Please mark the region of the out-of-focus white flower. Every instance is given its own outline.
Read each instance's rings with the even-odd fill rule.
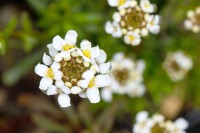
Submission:
[[[58,95],[58,102],[61,107],[67,107],[71,105],[70,100],[69,94],[77,94],[81,97],[88,97],[91,103],[98,103],[100,100],[99,92],[98,88],[103,87],[109,86],[110,82],[110,77],[108,74],[111,68],[111,63],[105,63],[107,57],[106,53],[97,46],[96,47],[92,47],[90,42],[86,40],[82,41],[79,49],[76,45],[77,35],[76,31],[71,30],[67,32],[64,41],[61,37],[57,36],[53,38],[53,43],[47,45],[49,52],[50,56],[43,54],[43,61],[44,65],[39,63],[35,68],[35,73],[42,77],[39,88],[43,91],[48,95]]]
[[[112,34],[112,36],[116,38],[120,38],[122,36],[122,32],[120,27],[118,23],[114,22],[112,22],[108,21],[107,23],[106,21],[105,29],[108,34]]]
[[[168,120],[166,121],[163,115],[159,114],[155,114],[151,117],[148,116],[148,112],[144,111],[142,111],[138,113],[136,117],[136,123],[133,127],[133,132],[136,133],[186,133],[185,130],[186,130],[188,126],[188,122],[185,119],[181,118],[178,119],[174,122]]]
[[[145,92],[145,88],[143,84],[142,85],[143,79],[142,75],[145,67],[145,65],[144,61],[140,60],[136,62],[133,61],[129,58],[125,57],[123,53],[118,53],[113,56],[113,60],[111,60],[112,68],[111,73],[110,71],[111,79],[111,85],[108,87],[103,88],[102,92],[102,97],[105,101],[110,102],[112,99],[112,94],[115,93],[123,95],[121,94],[126,94],[131,97],[138,97],[142,96]],[[109,68],[109,64],[108,64],[103,67],[105,68]]]
[[[198,7],[194,10],[189,10],[187,13],[187,18],[184,22],[184,25],[187,30],[190,30],[194,32],[194,33],[198,33],[200,30],[200,23],[199,19],[200,15],[200,7]]]
[[[177,119],[174,123],[172,122],[168,122],[166,125],[166,127],[169,132],[170,133],[186,133],[186,131],[185,131],[188,127],[189,126],[188,122],[184,119],[182,118]]]
[[[160,29],[160,27],[159,23],[160,19],[158,15],[153,16],[155,15],[151,15],[148,19],[147,27],[152,34],[156,34],[159,33]]]
[[[178,81],[184,78],[185,76],[188,72],[188,71],[192,69],[193,65],[192,59],[184,54],[184,52],[180,51],[176,51],[178,52],[170,53],[168,54],[165,60],[163,65],[165,70],[167,71],[167,73],[172,80],[174,81]]]
[[[141,0],[139,6],[136,0],[126,0],[122,2],[123,4],[118,5],[119,0],[108,0],[109,5],[113,7],[118,7],[118,11],[113,13],[113,22],[108,21],[107,23],[106,21],[105,29],[107,33],[112,35],[114,37],[118,38],[124,36],[124,40],[126,44],[130,44],[135,46],[140,44],[141,41],[140,36],[144,37],[148,35],[149,31],[150,32],[154,34],[157,34],[160,30],[159,22],[160,20],[158,15],[153,15],[151,14],[155,11],[156,7],[153,3],[152,5],[149,0]],[[136,37],[138,39],[132,38],[136,36]]]
[[[130,44],[135,46],[140,44],[141,40],[140,35],[135,32],[128,32],[126,36],[125,34],[124,40],[126,44]]]
[[[141,0],[140,3],[140,5],[143,11],[149,13],[153,13],[155,10],[156,5],[155,7],[155,5],[151,4],[149,0]]]
[[[148,116],[148,112],[144,111],[142,111],[138,113],[136,117],[136,123],[133,127],[133,132],[136,133],[151,133],[151,129],[153,125],[153,123],[152,119],[149,119]]]
[[[112,7],[119,7],[124,4],[126,4],[124,3],[128,0],[108,0],[108,4]]]

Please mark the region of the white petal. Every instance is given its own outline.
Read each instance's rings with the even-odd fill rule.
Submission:
[[[130,43],[135,46],[136,46],[140,44],[141,40],[142,39],[138,38],[134,40]]]
[[[66,86],[62,86],[64,87],[60,88],[65,94],[71,94],[71,90]]]
[[[149,28],[149,29],[152,34],[156,34],[159,33],[160,29],[160,26],[159,25],[155,25],[150,27]]]
[[[40,82],[39,88],[42,90],[47,90],[50,85],[52,85],[53,81],[52,79],[48,78],[42,78]]]
[[[118,1],[120,0],[108,0],[108,4],[112,7],[117,7],[119,2]]]
[[[54,48],[59,51],[63,50],[62,49],[62,48],[64,41],[59,35],[55,36],[53,39],[53,43],[52,43]]]
[[[54,95],[58,94],[58,90],[57,87],[53,86],[55,85],[50,85],[47,91],[47,95]]]
[[[77,84],[79,86],[84,89],[86,89],[87,88],[90,81],[91,80],[79,80]]]
[[[82,78],[90,80],[91,79],[94,77],[94,71],[90,70],[88,70],[82,74]]]
[[[143,122],[147,120],[148,118],[148,112],[146,111],[142,111],[138,113],[136,117],[136,121],[139,122]]]
[[[91,49],[91,42],[90,42],[87,40],[83,40],[80,45],[81,49],[82,50],[88,49],[87,50]]]
[[[165,119],[163,115],[159,114],[155,114],[152,119],[153,119],[154,122],[158,123],[162,123],[164,120]]]
[[[58,52],[53,46],[52,44],[48,44],[47,47],[49,50],[49,52],[50,56],[54,57]]]
[[[116,22],[120,22],[121,18],[120,14],[117,12],[116,11],[113,15],[113,20]]]
[[[63,58],[67,58],[70,57],[70,52],[68,51],[63,51],[60,53]]]
[[[55,62],[51,65],[52,70],[55,72],[59,70],[61,66],[60,65],[59,63]]]
[[[191,21],[189,20],[185,20],[184,23],[184,27],[185,25],[186,29],[191,29],[193,25]]]
[[[110,81],[111,79],[109,75],[107,74],[105,75],[97,75],[95,78],[95,85],[98,87],[105,87],[110,85]]]
[[[48,69],[48,67],[44,65],[40,64],[38,64],[37,66],[36,64],[35,70],[34,70],[36,74],[42,77],[45,77],[45,75]]]
[[[92,47],[91,52],[91,57],[93,58],[97,58],[99,56],[100,52],[99,47],[97,45],[96,47]]]
[[[75,86],[71,88],[71,93],[73,94],[77,94],[81,92],[81,88],[77,86]]]
[[[67,107],[71,106],[70,101],[70,97],[66,94],[60,94],[58,97],[58,102],[61,108],[62,107]]]
[[[78,95],[82,98],[87,98],[86,92],[83,92]]]
[[[99,55],[96,59],[97,63],[99,63],[100,64],[105,62],[107,58],[107,57],[106,53],[102,50],[100,50],[100,54]]]
[[[56,80],[55,82],[55,86],[59,88],[62,88],[64,86],[64,82],[61,80]]]
[[[113,24],[109,21],[107,23],[106,21],[105,27],[106,33],[111,34],[115,31]]]
[[[62,61],[63,57],[62,57],[61,53],[57,53],[59,54],[56,54],[54,60],[55,62],[59,62]]]
[[[63,75],[64,74],[60,71],[56,71],[54,74],[54,79],[57,80],[61,80],[61,79]]]
[[[127,44],[131,44],[131,41],[128,35],[127,35],[125,36],[124,37],[124,42]]]
[[[106,63],[104,63],[99,65],[99,69],[101,74],[105,74],[109,72],[110,71],[112,67],[110,62]]]
[[[93,88],[88,88],[86,92],[87,96],[91,103],[98,103],[100,101],[100,97],[98,88],[96,87],[91,87]]]
[[[113,59],[117,61],[122,61],[124,58],[124,53],[120,52],[115,54],[114,53]]]
[[[44,53],[43,58],[43,63],[48,66],[52,64],[52,58]]]
[[[77,32],[73,30],[69,30],[66,34],[65,39],[68,43],[69,40],[72,44],[75,44],[77,40],[77,36],[78,36]]]
[[[185,119],[181,118],[180,118],[175,121],[175,125],[180,129],[185,130],[187,127],[188,129],[189,124],[188,123]]]
[[[113,101],[112,100],[112,92],[110,88],[105,88],[101,91],[101,95],[104,101],[109,102]]]
[[[146,66],[145,67],[145,63],[144,60],[138,60],[136,64],[138,64],[136,66],[136,70],[141,73],[144,71]]]

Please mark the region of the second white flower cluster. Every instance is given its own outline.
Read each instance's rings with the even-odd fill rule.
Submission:
[[[108,74],[111,68],[111,63],[105,63],[107,57],[106,53],[97,46],[93,48],[91,44],[88,40],[83,40],[80,44],[80,48],[76,47],[78,33],[75,31],[70,29],[67,33],[64,39],[57,35],[53,39],[52,44],[48,44],[47,46],[49,50],[49,56],[46,54],[43,55],[43,64],[38,64],[35,68],[35,73],[42,77],[40,83],[39,88],[48,95],[58,95],[58,102],[61,107],[67,107],[71,105],[70,100],[69,94],[79,94],[80,97],[89,99],[91,103],[97,103],[100,101],[100,97],[98,88],[103,87],[109,86],[110,82],[110,77]]]
[[[111,77],[111,85],[102,89],[102,96],[103,100],[108,102],[112,101],[112,94],[114,93],[122,95],[126,94],[131,97],[140,97],[144,95],[145,91],[145,87],[143,83],[143,73],[145,68],[145,64],[143,60],[134,61],[130,58],[126,57],[123,52],[122,54],[120,51],[120,53],[116,53],[111,61],[112,67],[112,69],[110,73]]]
[[[157,34],[160,30],[160,24],[159,26],[160,17],[157,15],[151,14],[154,13],[156,9],[156,5],[152,4],[151,4],[149,0],[141,0],[139,4],[136,0],[108,0],[109,5],[112,7],[117,7],[118,11],[113,14],[113,22],[110,21],[106,22],[105,28],[106,32],[116,38],[120,38],[120,37],[124,36],[124,41],[126,44],[135,45],[133,46],[139,45],[141,41],[141,37],[147,36],[149,32],[153,34]]]
[[[184,119],[183,118],[179,118],[175,121],[173,122],[169,120],[165,120],[164,116],[160,114],[155,114],[151,117],[149,117],[149,113],[146,111],[142,111],[138,113],[136,117],[136,123],[133,127],[133,133],[186,133],[186,131],[185,131],[188,127],[189,126],[188,122]]]

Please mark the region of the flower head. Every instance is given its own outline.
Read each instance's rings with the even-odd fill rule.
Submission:
[[[184,54],[185,53],[181,51],[177,51],[179,52],[169,53],[167,56],[163,64],[164,69],[168,72],[167,73],[172,80],[174,81],[178,81],[184,78],[188,71],[192,69],[193,63],[191,59],[191,58]]]
[[[141,39],[140,41],[141,36],[147,36],[149,32],[154,33],[152,34],[157,34],[160,30],[159,22],[160,20],[158,15],[153,15],[151,14],[155,12],[156,7],[153,3],[152,5],[149,0],[141,0],[139,5],[136,0],[108,0],[109,5],[113,7],[118,7],[118,11],[113,14],[113,22],[108,21],[107,23],[106,21],[105,29],[107,33],[112,35],[113,37],[120,38],[123,34],[125,43],[135,45],[139,45],[141,41]]]
[[[134,124],[133,128],[133,132],[136,133],[184,133],[188,126],[188,122],[185,119],[181,118],[178,119],[174,122],[173,122],[169,120],[165,120],[164,116],[160,114],[155,114],[151,117],[149,117],[149,115],[147,111],[142,111],[138,113],[136,117],[136,124]]]
[[[195,33],[198,33],[200,30],[200,7],[198,7],[194,10],[189,10],[187,13],[187,18],[184,22],[184,25],[187,30],[191,30]]]
[[[103,87],[109,86],[110,81],[110,77],[107,73],[111,70],[111,63],[105,63],[107,57],[105,52],[97,47],[92,47],[91,43],[86,40],[82,41],[79,49],[76,45],[77,35],[76,31],[71,30],[66,33],[65,39],[63,39],[59,36],[53,37],[53,43],[46,46],[48,47],[50,56],[44,54],[43,61],[44,65],[40,64],[36,65],[35,70],[36,74],[42,77],[39,88],[44,91],[49,95],[54,95],[58,94],[58,101],[61,107],[66,107],[70,106],[70,99],[69,94],[78,94],[82,97],[88,97],[91,103],[96,103],[100,101],[99,92],[98,88]]]
[[[143,82],[143,79],[142,74],[144,70],[145,66],[144,61],[140,60],[136,62],[135,62],[129,58],[125,57],[123,53],[118,53],[114,55],[113,60],[111,60],[112,68],[111,73],[110,71],[111,79],[111,85],[108,87],[103,88],[102,92],[102,96],[105,101],[111,101],[112,99],[112,93],[122,94],[126,94],[131,97],[138,97],[143,95],[145,91],[145,88],[142,82]]]

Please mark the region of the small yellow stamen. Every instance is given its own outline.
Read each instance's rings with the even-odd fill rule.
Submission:
[[[91,57],[91,53],[90,50],[83,50],[83,54],[87,57],[90,58]]]
[[[144,4],[144,6],[145,8],[149,8],[150,4]]]
[[[118,6],[120,6],[124,4],[126,0],[119,0]]]
[[[132,36],[129,36],[130,41],[133,42],[131,41],[135,40],[135,37],[131,35]]]
[[[53,68],[48,68],[46,75],[48,77],[53,79],[54,77],[54,73],[52,69]]]
[[[95,84],[95,78],[92,78],[90,81],[89,86],[88,84],[89,88],[90,88],[94,86]]]
[[[63,46],[63,50],[67,51],[72,48],[74,48],[74,45],[68,44],[67,44]]]

